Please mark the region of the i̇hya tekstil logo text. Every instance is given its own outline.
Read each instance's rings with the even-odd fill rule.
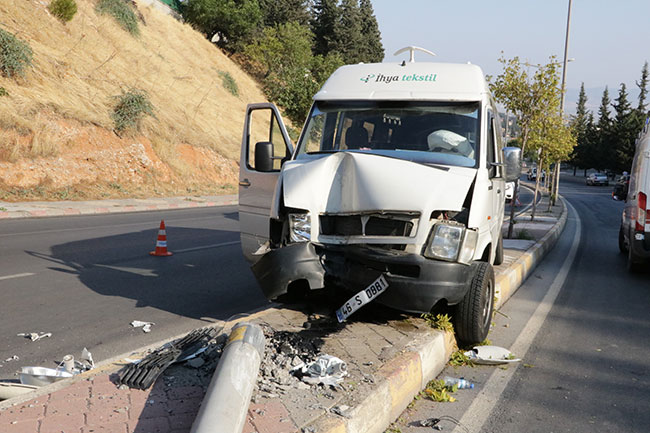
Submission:
[[[380,73],[376,75],[374,74],[369,74],[366,76],[359,79],[365,83],[372,82],[379,82],[383,83],[388,84],[392,82],[435,82],[438,74],[428,74],[424,75],[416,74],[391,75],[384,75]]]

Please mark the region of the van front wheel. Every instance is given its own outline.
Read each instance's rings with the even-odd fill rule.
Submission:
[[[476,344],[484,341],[487,336],[491,323],[494,305],[495,289],[495,280],[493,266],[486,262],[475,262],[472,266],[474,269],[474,274],[468,291],[463,299],[455,308],[454,317],[457,338],[465,344]]]

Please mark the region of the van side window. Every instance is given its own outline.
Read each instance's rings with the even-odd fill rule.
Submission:
[[[256,168],[254,156],[255,146],[257,142],[271,142],[273,146],[273,154],[274,158],[273,165],[273,169],[279,171],[281,167],[282,159],[288,157],[288,149],[281,131],[278,120],[271,109],[261,109],[252,111],[250,121],[250,131],[248,147],[249,151],[248,158],[248,167],[252,169]]]
[[[489,177],[492,178],[497,176],[497,168],[491,163],[496,163],[495,154],[496,143],[495,142],[495,134],[494,119],[493,114],[490,110],[488,113],[488,130],[486,144],[486,159]]]

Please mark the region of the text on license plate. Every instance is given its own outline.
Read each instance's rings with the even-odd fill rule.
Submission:
[[[376,280],[363,290],[359,292],[351,298],[341,307],[336,311],[336,315],[339,322],[343,322],[351,315],[360,308],[374,299],[388,287],[388,284],[384,276],[385,275],[380,275]]]

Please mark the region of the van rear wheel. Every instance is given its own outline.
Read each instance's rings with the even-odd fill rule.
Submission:
[[[470,287],[462,301],[455,307],[454,320],[457,338],[465,344],[476,344],[484,341],[487,336],[491,323],[494,305],[495,289],[495,280],[493,266],[486,262],[476,262],[471,265],[475,268]]]
[[[620,229],[619,227],[618,244],[620,252],[624,254],[628,253],[628,249],[625,243],[624,235],[623,230],[623,226],[621,225]]]
[[[628,246],[628,254],[627,267],[628,271],[633,273],[640,272],[642,269],[642,263],[639,262],[639,260],[632,250],[631,246],[632,245]]]

